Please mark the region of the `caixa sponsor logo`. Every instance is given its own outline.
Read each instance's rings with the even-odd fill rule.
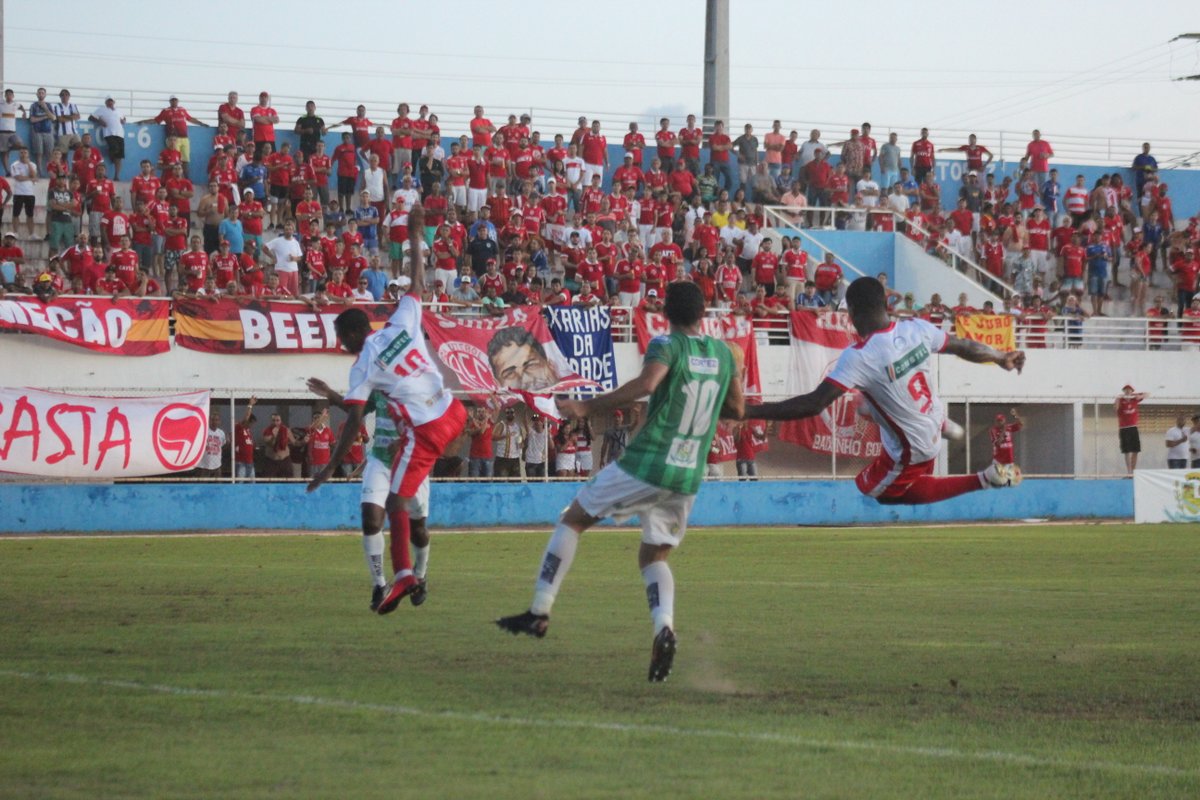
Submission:
[[[153,424],[153,443],[156,456],[164,468],[174,472],[194,467],[204,453],[207,434],[207,417],[201,409],[193,405],[175,402],[159,411]]]

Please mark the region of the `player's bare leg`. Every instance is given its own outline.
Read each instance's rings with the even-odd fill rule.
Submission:
[[[639,551],[639,566],[646,586],[647,600],[655,631],[648,677],[651,682],[665,681],[671,671],[677,643],[673,628],[674,582],[673,575],[668,565],[667,560],[673,548],[669,545],[655,545],[642,542]]]
[[[496,623],[500,628],[514,634],[523,633],[540,638],[544,637],[548,628],[549,615],[558,592],[573,560],[581,534],[599,521],[585,512],[578,502],[573,500],[571,504],[563,513],[544,552],[532,602],[529,609],[524,613],[498,619]]]
[[[382,531],[384,523],[384,508],[371,503],[361,503],[361,520],[363,536],[362,542],[368,571],[372,582],[372,593],[370,609],[376,611],[383,599],[387,582],[384,574],[383,563],[384,541]]]

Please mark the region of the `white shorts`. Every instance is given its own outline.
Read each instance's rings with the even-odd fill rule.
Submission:
[[[636,306],[641,300],[641,292],[619,292],[618,297],[619,304],[623,306]]]
[[[451,201],[456,207],[465,207],[467,200],[467,187],[464,185],[450,185]]]
[[[385,508],[390,486],[391,467],[369,455],[362,473],[361,503],[373,505]],[[422,519],[428,517],[430,489],[430,481],[427,476],[410,502],[409,515],[411,519]]]
[[[592,176],[599,175],[603,180],[604,169],[603,165],[584,164],[583,173],[582,187],[586,188],[592,186]]]
[[[576,471],[583,474],[590,474],[593,467],[593,453],[590,449],[585,451],[577,451],[576,458]]]
[[[477,212],[486,204],[487,198],[487,189],[479,189],[467,188],[467,210],[472,213]]]
[[[555,466],[557,471],[575,472],[576,468],[576,458],[575,453],[560,453],[556,454]]]
[[[678,547],[686,532],[689,515],[696,495],[686,495],[652,485],[630,475],[618,467],[616,463],[611,463],[594,476],[579,492],[575,499],[588,515],[598,518],[610,517],[620,523],[635,515],[640,517],[643,532],[642,543]]]
[[[434,281],[441,280],[447,293],[452,292],[455,286],[454,282],[458,275],[454,270],[446,270],[438,268],[434,270]]]

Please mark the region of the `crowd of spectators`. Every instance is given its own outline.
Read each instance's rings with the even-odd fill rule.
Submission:
[[[800,236],[775,239],[763,206],[780,206],[796,225],[901,232],[962,270],[971,262],[1015,289],[1014,307],[1074,312],[1085,298],[1093,315],[1105,314],[1114,288],[1127,289],[1133,314],[1144,312],[1157,275],[1175,288],[1173,316],[1188,315],[1200,276],[1200,215],[1180,225],[1147,143],[1136,160],[1133,187],[1115,173],[1086,186],[1081,175],[1064,187],[1051,163],[1055,150],[1035,129],[1015,179],[987,173],[993,154],[972,135],[965,145],[936,148],[925,128],[904,154],[895,132],[878,145],[867,123],[827,146],[816,129],[805,140],[776,121],[760,141],[751,124],[732,139],[721,120],[705,132],[690,114],[681,127],[664,117],[649,138],[632,121],[620,140],[624,157],[613,165],[601,121],[581,116],[575,130],[544,139],[527,113],[495,125],[477,105],[465,133],[443,132],[436,114],[400,102],[391,121],[373,122],[361,104],[352,116],[327,122],[312,101],[291,127],[299,146],[276,136],[284,124],[265,92],[247,109],[233,91],[214,113],[195,116],[173,96],[156,116],[133,123],[163,125],[166,147],[131,170],[127,205],[117,185],[124,176],[124,115],[111,97],[88,115],[91,133],[78,127],[84,116],[65,88],[53,104],[42,89],[26,109],[8,91],[0,110],[0,159],[7,163],[8,179],[0,184],[0,213],[11,203],[14,218],[0,254],[6,291],[73,294],[231,296],[303,300],[315,306],[377,300],[409,269],[408,214],[417,201],[424,205],[428,301],[494,315],[515,304],[653,305],[670,281],[694,280],[711,302],[774,329],[793,308],[837,308],[842,269],[831,256],[812,264]],[[968,171],[957,199],[943,198],[934,176],[939,152],[963,153]],[[211,152],[191,153],[189,130],[197,125],[215,128]],[[19,240],[46,239],[48,257],[27,262]],[[188,177],[192,158],[204,159],[208,181],[197,188]],[[40,199],[47,211],[44,237],[34,232],[33,207]],[[30,148],[14,132],[18,115],[30,122]],[[326,133],[343,127],[340,144],[326,153]]]
[[[595,435],[591,420],[559,421],[527,409],[510,406],[502,410],[472,404],[464,432],[439,461],[434,470],[435,477],[501,478],[508,479],[585,478],[621,456],[641,418],[642,406],[616,410],[601,422],[602,433]],[[255,412],[259,398],[251,396],[243,405],[244,410],[228,434],[221,413],[214,409],[210,415],[205,453],[193,474],[199,478],[235,477],[240,480],[263,478],[308,478],[327,465],[344,423],[333,429],[329,408],[323,405],[311,408],[311,423],[291,426],[284,422],[286,408],[276,406],[271,414],[261,421]],[[359,478],[372,438],[365,424],[339,469],[340,478]]]

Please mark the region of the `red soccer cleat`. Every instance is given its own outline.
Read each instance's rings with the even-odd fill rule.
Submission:
[[[387,614],[395,610],[402,600],[418,589],[419,581],[414,575],[410,574],[395,581],[392,585],[377,609],[377,613],[381,615]]]

